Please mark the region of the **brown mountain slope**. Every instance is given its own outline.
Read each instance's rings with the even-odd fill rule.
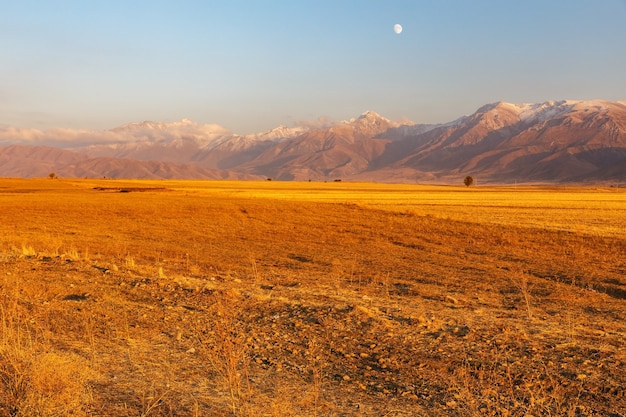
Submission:
[[[378,137],[397,125],[373,112],[365,112],[358,118],[337,126],[326,129],[309,131],[293,139],[276,144],[240,168],[249,172],[287,180],[326,179],[351,176],[367,170],[371,161],[381,154],[389,141]]]
[[[79,153],[52,147],[37,146],[12,145],[5,147],[0,147],[0,176],[9,177],[45,177],[52,173],[62,177],[119,178],[160,179],[257,179],[261,177],[224,170],[202,168],[192,164],[177,164],[159,161],[142,161],[133,159],[100,157],[96,158],[90,158],[86,155]]]
[[[426,172],[443,179],[471,174],[492,182],[533,181],[555,182],[613,180],[626,179],[626,105],[594,100],[593,102],[572,102],[544,103],[540,105],[516,105],[501,103],[485,106],[472,115],[459,120],[456,124],[435,129],[424,134],[406,138],[389,144],[384,154],[372,164],[371,177],[376,177],[376,170],[410,169],[416,172]]]
[[[244,164],[255,158],[264,151],[274,146],[276,142],[272,140],[260,140],[248,139],[244,137],[239,137],[236,141],[230,140],[224,141],[207,149],[198,149],[192,157],[191,162],[202,167],[216,169],[230,169]]]
[[[6,147],[0,147],[0,176],[9,177],[44,177],[56,171],[62,166],[87,160],[89,158],[82,154],[52,147],[40,146],[11,145]]]
[[[95,158],[64,166],[58,169],[58,176],[80,178],[86,177],[95,178],[101,177],[116,178],[157,179],[261,179],[257,176],[247,175],[225,170],[207,169],[191,164],[178,164],[159,161],[143,161],[131,159],[115,158]]]

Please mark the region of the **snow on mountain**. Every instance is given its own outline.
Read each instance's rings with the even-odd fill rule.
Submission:
[[[605,111],[615,105],[624,102],[616,102],[612,103],[604,100],[562,100],[560,101],[549,101],[538,103],[525,103],[517,104],[502,102],[495,103],[488,106],[493,106],[494,109],[499,108],[507,108],[513,111],[519,116],[520,120],[529,123],[539,122],[560,117],[573,111]],[[482,110],[487,107],[483,106]]]
[[[340,136],[348,137],[349,136],[355,139],[367,137],[372,137],[384,133],[390,129],[398,127],[400,125],[372,111],[366,111],[356,118],[345,120],[334,126],[327,129],[329,132],[333,132]]]
[[[241,135],[236,134],[218,124],[200,124],[188,119],[183,119],[176,122],[165,123],[161,122],[150,122],[132,123],[111,130],[124,137],[128,140],[109,145],[112,148],[138,149],[156,145],[181,148],[187,146],[193,146],[199,149],[211,149],[227,145],[235,149],[241,149],[257,142],[270,141],[277,141],[296,136],[307,130],[301,127],[295,128],[290,128],[282,126],[260,133]]]
[[[373,111],[366,111],[357,118],[353,118],[343,122],[345,124],[351,125],[360,130],[367,130],[367,131],[387,129],[391,127],[397,127],[397,124]]]
[[[503,106],[506,106],[514,110],[518,115],[521,121],[530,122],[542,121],[553,118],[570,111],[576,102],[564,100],[559,102],[549,101],[541,103],[528,103],[520,104],[502,103]]]
[[[308,129],[301,127],[295,127],[291,128],[281,125],[275,128],[264,132],[252,134],[244,135],[244,137],[248,139],[260,141],[271,140],[278,140],[290,138],[297,136],[307,131]]]

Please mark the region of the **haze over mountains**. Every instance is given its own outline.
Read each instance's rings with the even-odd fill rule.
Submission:
[[[0,177],[41,177],[53,172],[60,177],[206,179],[344,180],[356,180],[388,182],[460,183],[466,175],[471,175],[481,183],[626,183],[626,102],[592,101],[554,101],[532,104],[493,103],[483,106],[474,113],[444,124],[426,125],[393,122],[373,112],[366,112],[354,119],[334,123],[315,121],[291,128],[280,126],[270,131],[251,135],[236,135],[219,125],[202,125],[189,120],[170,123],[147,122],[130,124],[106,131],[55,129],[45,131],[11,128],[0,129]]]

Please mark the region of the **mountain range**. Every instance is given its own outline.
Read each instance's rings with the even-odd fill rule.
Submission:
[[[43,131],[34,129],[0,128],[0,177],[42,177],[54,173],[60,177],[199,179],[259,179],[328,181],[337,179],[357,181],[441,183],[459,184],[469,174],[481,183],[617,183],[626,181],[626,102],[566,100],[527,104],[494,103],[483,106],[473,113],[444,124],[397,123],[370,111],[352,119],[333,123],[326,121],[304,123],[295,127],[280,126],[267,132],[248,135],[236,135],[219,125],[203,125],[186,119],[172,123],[150,122],[133,123],[105,131],[54,129]]]

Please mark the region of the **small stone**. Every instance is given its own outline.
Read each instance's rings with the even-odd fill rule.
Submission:
[[[189,349],[185,352],[189,354],[194,354],[196,352],[195,348],[194,349],[193,347]]]
[[[457,304],[459,303],[458,299],[455,298],[449,295],[446,295],[444,301],[453,304]]]
[[[350,376],[346,375],[344,375],[343,378],[344,381],[349,381],[351,379]]]

